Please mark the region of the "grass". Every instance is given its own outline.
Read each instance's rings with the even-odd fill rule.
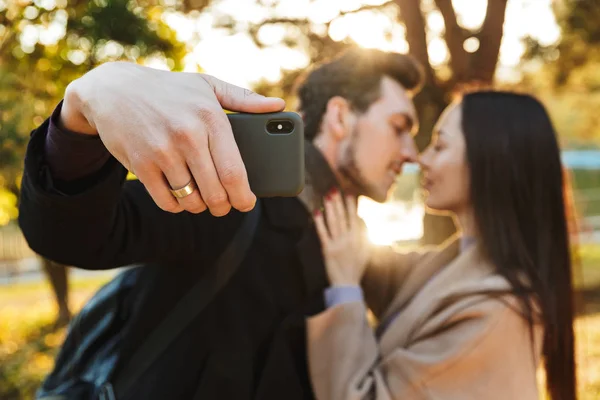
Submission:
[[[580,266],[576,266],[575,277],[575,283],[576,287],[585,288],[598,288],[600,291],[600,245],[596,244],[583,244],[579,246]],[[578,267],[580,270],[576,271]]]
[[[26,283],[15,284],[10,286],[4,286],[0,292],[0,304],[9,304],[10,302],[21,301],[29,296],[38,296],[43,293],[46,292],[50,293],[50,286],[44,281],[40,282]],[[69,278],[69,286],[71,291],[80,292],[93,292],[110,279],[110,277],[103,277]]]
[[[35,392],[44,376],[52,369],[55,355],[66,334],[66,329],[52,330],[56,310],[49,286],[45,282],[4,286],[0,292],[0,400],[25,400],[34,398]],[[594,400],[600,398],[600,245],[583,245],[580,250],[581,260],[581,272],[576,284],[583,292],[587,291],[583,298],[587,301],[584,310],[577,319],[575,327],[577,339],[577,357],[579,376],[579,392],[581,400]],[[70,299],[73,310],[77,311],[109,277],[72,279],[70,283]]]
[[[600,313],[578,318],[575,326],[577,343],[577,362],[580,400],[596,400],[600,398]]]
[[[0,352],[0,398],[4,400],[33,399],[36,391],[43,378],[51,369],[57,352],[66,335],[66,328],[53,331],[53,326],[56,310],[49,285],[43,281],[39,283],[16,284],[11,286],[4,286],[0,292]],[[70,298],[73,311],[77,311],[108,278],[72,279],[70,283]]]

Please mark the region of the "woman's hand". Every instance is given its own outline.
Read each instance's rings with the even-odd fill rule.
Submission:
[[[356,198],[350,197],[344,202],[338,191],[325,200],[325,208],[327,223],[327,227],[323,216],[319,211],[315,215],[315,223],[322,245],[325,263],[331,285],[359,285],[367,264],[369,256],[369,248],[363,225],[357,214]]]

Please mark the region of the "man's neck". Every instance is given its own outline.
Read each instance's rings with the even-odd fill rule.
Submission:
[[[339,188],[339,184],[331,167],[319,149],[310,142],[306,140],[304,144],[305,148],[305,187],[298,197],[311,213],[316,210],[321,208],[323,199],[326,194],[334,188]]]

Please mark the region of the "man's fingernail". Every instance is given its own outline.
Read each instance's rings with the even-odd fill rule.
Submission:
[[[315,210],[313,213],[314,216],[316,217],[321,216],[322,212],[321,214],[321,210]]]
[[[251,211],[255,208],[256,204],[256,198],[253,203],[251,203],[253,204],[240,210],[242,212],[247,212]]]

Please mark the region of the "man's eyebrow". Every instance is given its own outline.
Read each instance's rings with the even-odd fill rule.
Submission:
[[[392,115],[392,117],[397,120],[401,117],[406,129],[410,131],[414,126],[414,120],[412,116],[405,112],[398,112]]]

